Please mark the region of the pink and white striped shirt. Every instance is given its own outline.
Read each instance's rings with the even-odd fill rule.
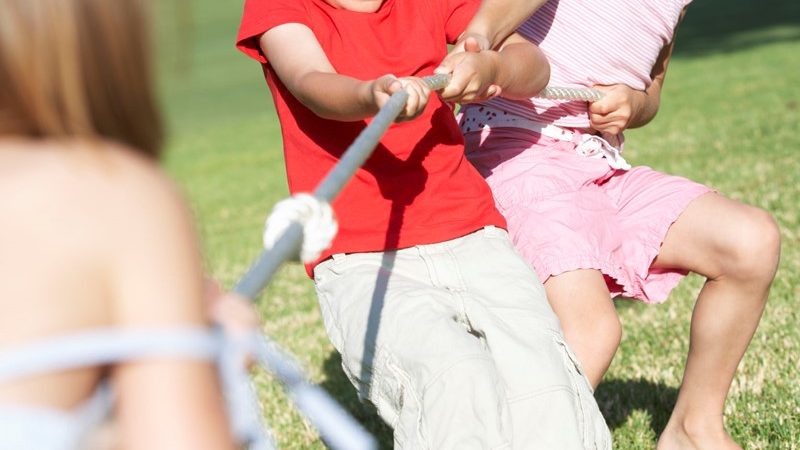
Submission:
[[[551,68],[550,85],[568,87],[590,87],[596,84],[625,84],[634,89],[645,90],[651,83],[650,73],[662,48],[671,41],[681,11],[692,0],[550,0],[516,31],[539,46],[548,58]],[[489,106],[536,122],[570,128],[589,128],[587,102],[534,99],[521,101],[496,98],[486,102]],[[480,105],[465,105],[465,108],[474,108]]]

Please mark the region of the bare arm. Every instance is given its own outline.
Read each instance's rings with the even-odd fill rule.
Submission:
[[[674,48],[675,38],[677,31],[677,24],[672,40],[661,50],[651,72],[652,84],[644,91],[648,100],[644,101],[639,113],[632,121],[630,127],[634,128],[643,126],[648,123],[655,117],[660,105],[660,97],[666,74],[670,58]],[[678,26],[683,19],[687,10],[684,8],[679,19]]]
[[[114,325],[123,328],[149,328],[203,327],[208,325],[206,306],[203,300],[203,275],[200,253],[189,213],[173,187],[154,166],[139,160],[129,165],[124,159],[114,174],[113,206],[109,207],[108,288],[112,302]],[[112,367],[112,381],[118,397],[117,418],[123,448],[167,449],[186,448],[210,450],[235,448],[229,429],[216,368],[212,362],[174,357],[126,362]]]
[[[459,40],[460,44],[466,38],[471,36],[477,39],[482,50],[496,48],[510,35],[529,17],[548,0],[483,0],[478,10]],[[462,48],[457,46],[458,51]]]
[[[468,50],[445,60],[437,71],[454,73],[452,81],[441,93],[442,98],[447,101],[467,102],[480,101],[499,95],[509,98],[520,99],[530,98],[542,90],[549,82],[549,64],[541,49],[516,33],[505,39],[501,45],[499,51],[489,50],[478,51],[477,44],[468,39],[466,45]]]
[[[629,128],[635,128],[643,126],[650,122],[656,115],[660,105],[660,96],[671,55],[674,47],[675,33],[673,33],[673,39],[662,48],[652,69],[650,74],[652,81],[649,87],[644,91],[639,91],[632,89],[625,85],[599,86],[593,86],[597,89],[605,93],[604,98],[590,105],[589,111],[592,128],[597,130],[613,134],[617,134]],[[681,22],[687,10],[683,9],[678,24]]]
[[[544,54],[538,47],[517,34],[513,34],[502,43],[500,50],[497,54],[497,75],[494,80],[494,84],[500,88],[498,95],[508,98],[523,99],[529,98],[541,91],[548,83],[550,75],[550,69],[549,64]]]
[[[272,28],[263,34],[259,41],[261,48],[279,77],[293,95],[302,103],[321,117],[346,121],[356,121],[375,114],[377,110],[371,100],[369,84],[353,78],[337,74],[312,32],[307,26],[294,23],[289,23]]]
[[[418,80],[410,77],[399,79],[391,75],[384,76],[375,80],[363,81],[337,73],[331,64],[313,33],[307,26],[295,23],[288,23],[271,29],[264,33],[259,40],[260,46],[278,76],[292,94],[302,103],[320,117],[342,121],[356,121],[375,115],[393,93],[405,88],[409,95],[405,110],[401,115],[401,119],[411,119],[424,110],[430,90]]]
[[[437,73],[449,73],[462,59],[462,54],[465,50],[472,53],[501,48],[509,42],[508,37],[528,18],[548,0],[483,0],[477,12],[455,45],[436,70]],[[533,59],[525,58],[519,60],[534,64],[529,73],[536,74],[529,80],[532,86],[539,86],[540,77],[546,78],[543,84],[536,90],[526,90],[526,86],[514,83],[506,86],[494,85],[483,85],[476,89],[464,89],[464,86],[452,84],[444,91],[443,98],[448,101],[462,102],[478,102],[487,100],[498,95],[514,98],[529,98],[541,91],[549,79],[549,64],[542,65],[538,61],[540,54]],[[508,87],[519,87],[519,90],[508,91]],[[541,67],[547,67],[547,72],[541,71]],[[516,80],[516,74],[509,79]],[[524,93],[530,93],[525,97]]]

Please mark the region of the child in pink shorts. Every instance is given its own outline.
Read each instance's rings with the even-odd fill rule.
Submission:
[[[490,184],[499,210],[506,218],[514,244],[535,269],[544,285],[550,302],[561,321],[569,344],[577,354],[595,387],[607,369],[620,342],[621,328],[611,297],[622,295],[650,303],[662,303],[679,280],[690,271],[708,278],[697,299],[692,320],[691,344],[682,385],[673,414],[658,443],[658,449],[689,448],[739,449],[723,427],[723,406],[735,371],[758,325],[779,259],[779,229],[767,212],[729,199],[707,187],[681,177],[664,174],[643,166],[631,168],[621,155],[623,129],[645,125],[655,115],[676,29],[689,0],[649,2],[647,8],[637,0],[605,0],[601,6],[590,0],[550,0],[517,31],[541,47],[551,63],[551,85],[596,88],[606,95],[597,102],[492,99],[482,104],[465,105],[460,119],[469,159]]]

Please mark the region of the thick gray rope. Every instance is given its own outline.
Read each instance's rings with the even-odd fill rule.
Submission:
[[[269,369],[281,382],[295,405],[316,429],[323,440],[329,447],[335,450],[377,450],[377,445],[373,437],[341,406],[322,388],[307,381],[296,360],[265,335],[261,334],[252,344],[255,358],[261,366]]]
[[[604,94],[600,91],[590,88],[575,88],[551,86],[548,86],[535,97],[540,98],[558,100],[581,100],[591,102],[593,102],[601,99]]]

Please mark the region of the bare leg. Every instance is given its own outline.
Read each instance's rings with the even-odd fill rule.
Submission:
[[[596,388],[609,366],[620,343],[622,330],[621,325],[602,274],[597,270],[584,269],[567,272],[550,278],[544,284],[549,301],[560,322],[568,343],[580,361],[587,377],[593,388]]]
[[[671,417],[658,442],[658,450],[687,449],[741,449],[724,430],[723,417],[724,404],[736,369],[758,325],[778,263],[780,248],[779,230],[771,216],[762,210],[736,202],[717,194],[708,193],[693,201],[668,232],[654,267],[684,269],[706,276],[707,280],[699,295],[692,316],[689,352],[681,388]]]

